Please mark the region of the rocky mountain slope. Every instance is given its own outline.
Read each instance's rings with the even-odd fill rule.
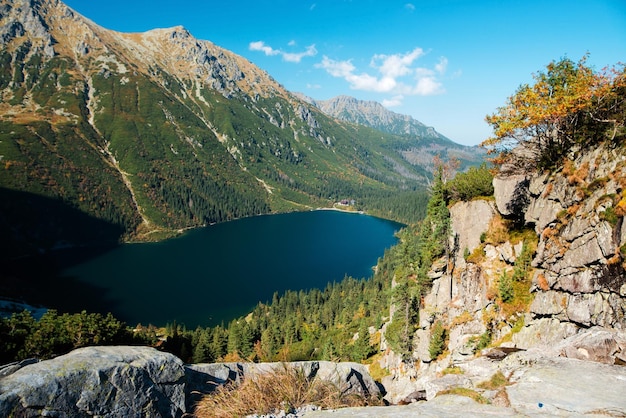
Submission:
[[[303,96],[300,97],[313,104],[326,114],[335,118],[349,122],[369,126],[385,132],[401,135],[408,135],[417,136],[425,139],[447,141],[447,139],[433,128],[429,127],[407,115],[402,115],[388,110],[380,103],[373,101],[367,101],[359,100],[353,97],[343,95],[327,100],[317,100]]]
[[[0,172],[0,229],[14,240],[2,252],[15,256],[47,248],[120,239],[156,239],[181,229],[257,214],[324,206],[345,198],[355,199],[365,207],[401,190],[423,189],[430,177],[429,169],[406,157],[405,150],[414,148],[421,138],[406,138],[335,120],[294,95],[249,61],[207,41],[198,40],[182,27],[152,30],[145,33],[119,33],[100,27],[57,0],[1,0],[0,7],[0,159],[4,168]]]

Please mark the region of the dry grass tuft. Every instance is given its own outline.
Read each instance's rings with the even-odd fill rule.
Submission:
[[[441,375],[446,375],[450,374],[457,375],[461,375],[465,373],[465,371],[459,367],[457,366],[452,366],[448,367],[441,372]]]
[[[287,412],[306,405],[316,405],[323,408],[335,409],[345,407],[376,405],[381,405],[381,400],[348,393],[338,384],[316,378],[309,379],[303,370],[298,368],[290,368],[286,366],[277,370],[251,377],[244,380],[239,386],[231,385],[220,386],[215,392],[206,396],[196,405],[195,416],[201,418],[227,418],[244,416],[252,414],[266,414],[277,413],[283,410]]]
[[[498,215],[493,218],[487,231],[485,239],[485,243],[496,245],[501,244],[505,242],[509,239],[509,228],[506,221],[500,216]]]
[[[542,195],[543,198],[547,198],[550,194],[552,191],[554,186],[553,183],[548,183],[546,186]]]

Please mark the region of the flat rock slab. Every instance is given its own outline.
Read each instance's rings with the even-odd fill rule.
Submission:
[[[523,417],[556,416],[568,417],[577,416],[626,416],[626,367],[559,357],[548,358],[520,352],[512,354],[500,362],[494,362],[503,373],[508,376],[511,383],[506,389],[510,407],[480,404],[467,397],[452,395],[440,395],[429,401],[400,406],[351,408],[328,411],[317,411],[305,414],[306,418],[338,418],[359,417],[363,418],[394,417],[461,417],[510,416]]]
[[[534,411],[556,416],[588,415],[621,416],[626,416],[626,367],[602,364],[594,362],[563,358],[546,358],[538,360],[530,367],[515,372],[513,380],[517,382],[507,388],[508,397],[512,407],[521,411]]]
[[[334,410],[315,411],[305,415],[306,418],[354,418],[358,417],[363,418],[412,418],[417,417],[438,418],[442,417],[453,418],[492,417],[520,416],[517,412],[510,408],[489,405],[476,403],[471,398],[454,395],[443,395],[437,397],[431,401],[425,402],[419,402],[403,406],[371,407],[349,408]]]

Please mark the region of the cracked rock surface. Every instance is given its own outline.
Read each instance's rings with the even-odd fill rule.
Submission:
[[[181,360],[170,354],[146,347],[86,347],[53,359],[27,365],[0,380],[0,416],[42,416],[75,417],[89,416],[130,417],[148,416],[159,417],[181,417],[185,409],[185,370]]]

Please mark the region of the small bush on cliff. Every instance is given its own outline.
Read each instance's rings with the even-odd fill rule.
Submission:
[[[507,303],[513,300],[514,294],[513,284],[511,278],[506,271],[503,271],[500,277],[498,287],[500,300],[504,303]]]
[[[478,167],[471,167],[465,172],[459,173],[452,179],[445,184],[446,197],[448,202],[461,201],[469,201],[478,197],[491,197],[494,192],[493,183],[493,176],[485,163]]]
[[[431,359],[435,359],[445,351],[446,345],[446,330],[443,325],[441,321],[436,321],[431,330],[431,339],[429,345],[429,354]]]

